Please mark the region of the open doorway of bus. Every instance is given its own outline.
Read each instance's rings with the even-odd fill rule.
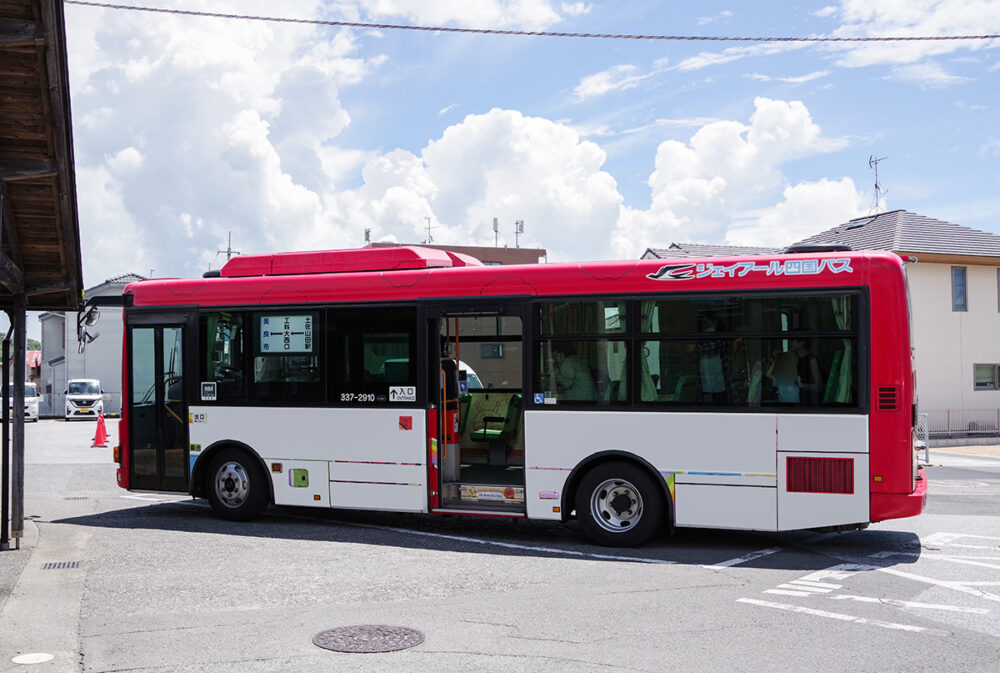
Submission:
[[[498,511],[516,513],[524,513],[523,358],[521,317],[498,313],[450,314],[442,315],[438,323],[440,398],[439,448],[440,454],[440,507],[450,509]]]

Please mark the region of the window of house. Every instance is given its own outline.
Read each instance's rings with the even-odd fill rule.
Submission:
[[[1000,389],[1000,385],[998,385],[998,365],[994,364],[976,364],[974,367],[974,390],[995,390]]]
[[[966,267],[952,267],[952,307],[953,311],[967,311],[967,296]]]

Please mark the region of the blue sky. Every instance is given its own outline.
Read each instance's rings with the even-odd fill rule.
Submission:
[[[886,193],[881,204],[1000,233],[1000,48],[1000,41],[841,44],[680,42],[501,36],[325,27],[157,14],[67,5],[66,13],[85,285],[128,272],[190,277],[219,266],[230,230],[234,248],[246,253],[359,246],[368,227],[374,240],[421,242],[428,217],[436,244],[493,244],[492,217],[499,218],[501,243],[513,245],[514,220],[525,220],[521,246],[547,248],[550,261],[638,257],[646,248],[684,242],[782,245],[869,212],[874,204],[869,156],[887,157],[878,173]],[[1000,33],[1000,2],[980,0],[841,0],[837,2],[680,3],[525,0],[359,0],[270,2],[263,0],[149,0],[146,5],[202,11],[401,24],[573,32],[759,36],[884,36]]]

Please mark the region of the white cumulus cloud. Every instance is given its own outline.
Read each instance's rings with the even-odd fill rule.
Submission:
[[[749,125],[733,121],[716,121],[701,127],[688,142],[666,141],[658,147],[654,171],[648,180],[653,198],[648,211],[625,208],[613,234],[613,249],[619,257],[636,257],[647,247],[663,247],[674,241],[720,242],[725,239],[730,228],[745,220],[748,213],[759,210],[786,187],[782,166],[785,162],[811,155],[834,151],[845,147],[845,140],[826,138],[800,101],[778,101],[758,97]]]
[[[457,24],[462,27],[485,28],[522,28],[528,30],[543,30],[563,20],[550,0],[479,0],[473,3],[466,0],[435,0],[431,3],[424,0],[360,0],[360,6],[369,19],[378,20],[392,18],[403,18],[415,24],[428,25],[440,25]],[[571,5],[569,14],[577,8]]]
[[[889,75],[884,79],[914,83],[924,88],[942,88],[969,82],[969,78],[952,74],[939,64],[934,62],[924,62],[915,64],[898,66],[893,68]]]
[[[726,244],[781,247],[816,234],[825,229],[866,214],[869,197],[858,190],[850,178],[846,177],[837,180],[824,179],[813,182],[803,182],[783,189],[783,200],[772,207],[748,213],[728,229],[725,238]]]
[[[617,65],[601,72],[585,76],[575,88],[574,93],[577,100],[581,101],[602,96],[608,93],[636,88],[666,69],[668,59],[661,59],[656,61],[648,72],[640,72],[637,66],[630,64]]]
[[[1000,3],[990,0],[882,0],[875,2],[868,0],[842,0],[835,15],[842,23],[832,34],[838,37],[900,37],[956,35],[979,35],[984,33],[984,27],[1000,25]],[[961,51],[976,51],[1000,47],[1000,40],[956,40],[950,41],[879,42],[858,43],[833,47],[841,53],[838,64],[850,67],[859,67],[880,64],[903,64],[920,62],[929,57]]]

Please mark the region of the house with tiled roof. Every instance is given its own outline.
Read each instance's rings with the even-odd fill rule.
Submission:
[[[763,255],[780,253],[781,249],[777,248],[717,245],[690,243],[675,243],[665,248],[648,248],[641,258],[648,259],[689,257],[705,257],[747,255]]]
[[[996,434],[1000,425],[1000,253],[1000,236],[900,209],[849,221],[805,239],[799,243],[833,242],[846,244],[857,250],[868,249],[890,250],[908,258],[907,271],[912,313],[911,328],[917,372],[917,387],[920,411],[928,413],[931,434]]]
[[[100,379],[103,391],[105,414],[120,414],[122,383],[122,340],[123,336],[121,307],[104,307],[100,308],[101,316],[99,324],[89,330],[91,334],[99,333],[99,337],[87,345],[83,353],[78,351],[77,324],[79,314],[72,312],[48,312],[40,314],[42,344],[39,389],[41,396],[40,415],[62,417],[64,410],[64,393],[68,380],[76,378],[89,378]],[[85,301],[98,297],[120,297],[126,285],[145,279],[133,272],[110,278],[84,292]]]
[[[915,355],[918,401],[921,412],[927,413],[931,436],[996,435],[1000,428],[1000,254],[1000,236],[904,210],[896,210],[851,220],[794,243],[840,243],[857,250],[888,250],[905,257],[911,304],[911,334]],[[666,248],[649,248],[642,258],[703,257],[779,253],[782,249],[675,243]]]

